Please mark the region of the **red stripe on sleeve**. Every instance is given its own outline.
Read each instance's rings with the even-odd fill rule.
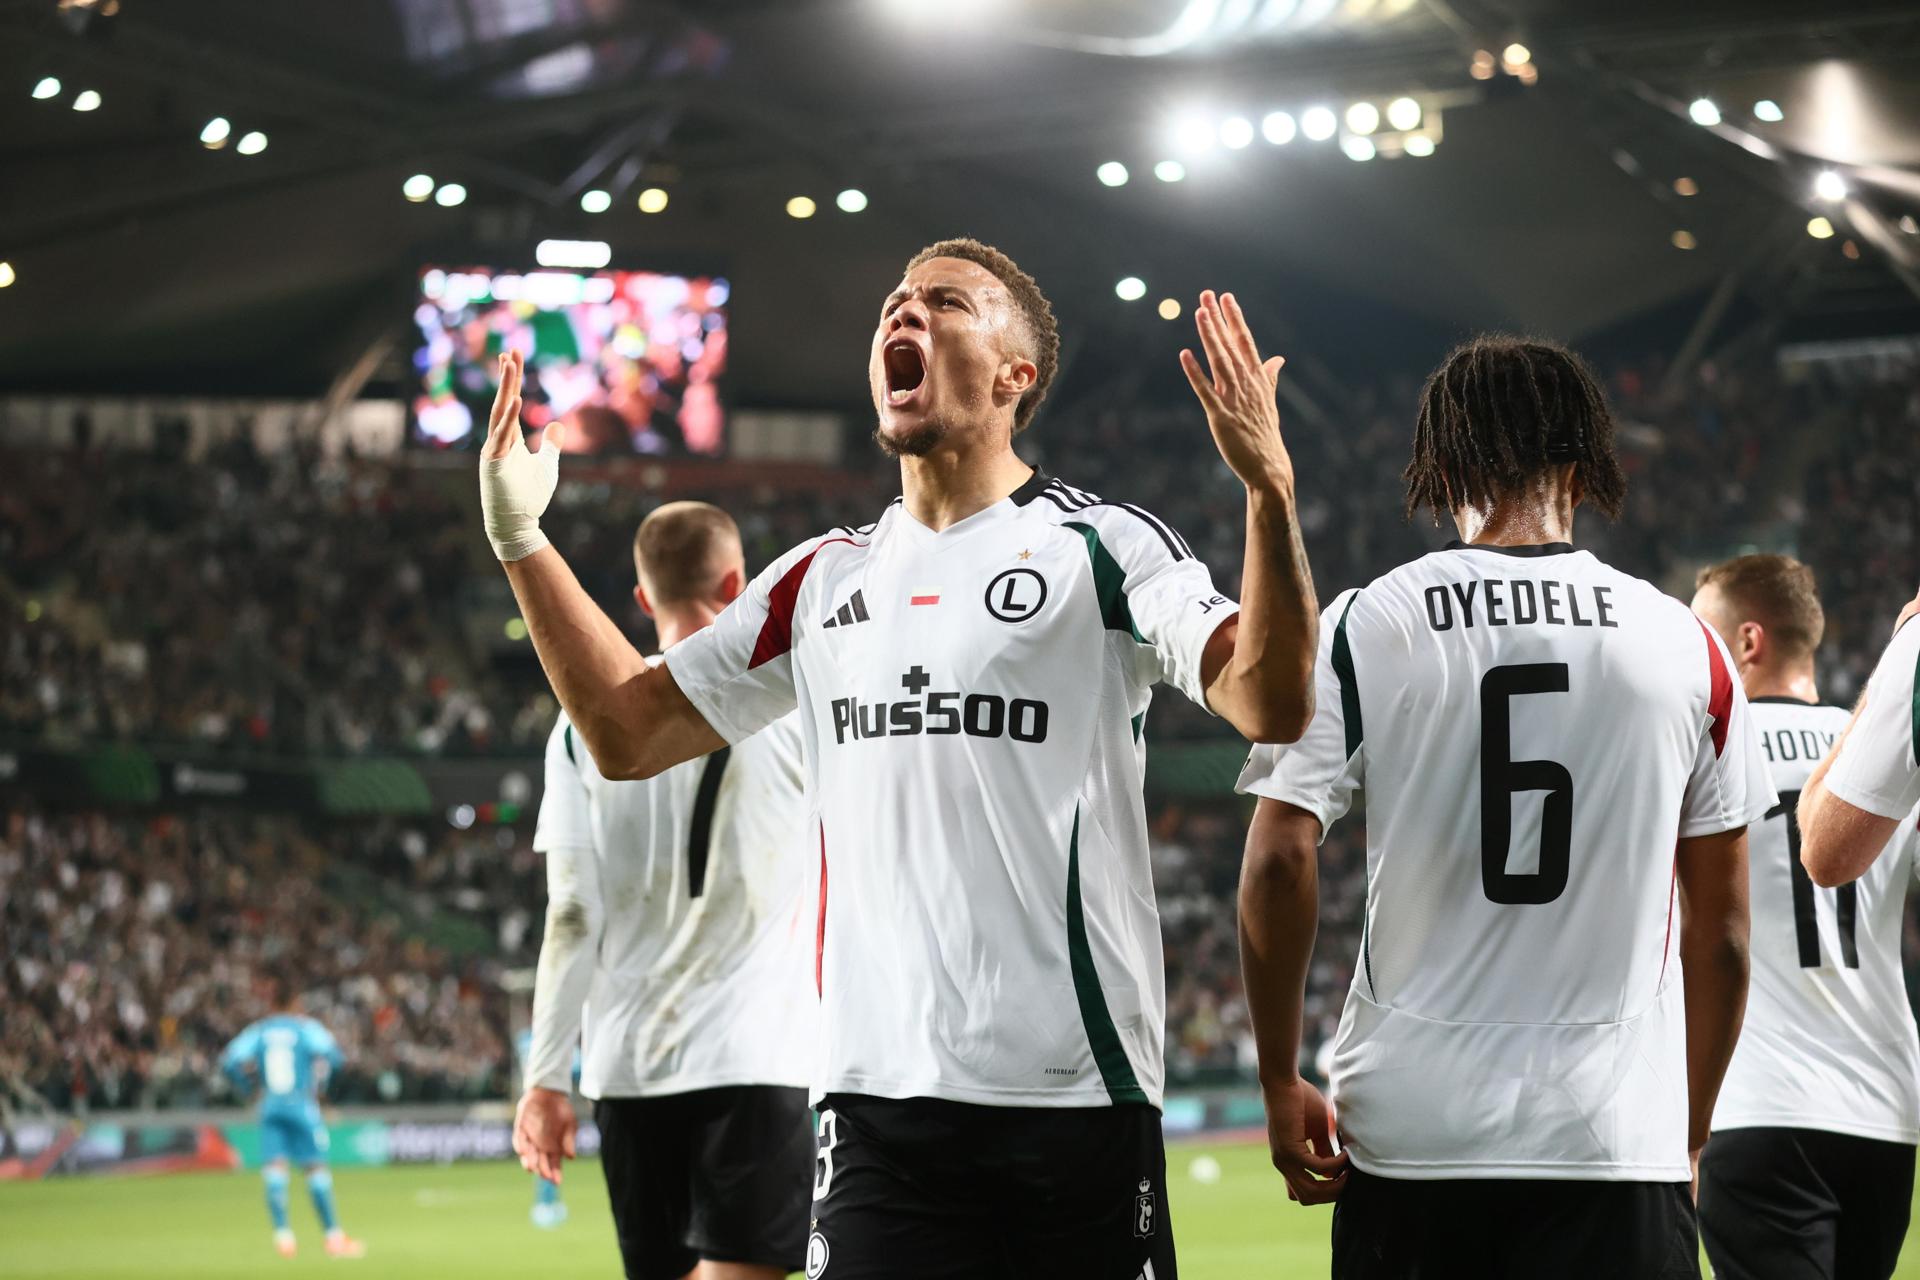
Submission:
[[[768,612],[759,634],[748,667],[750,671],[791,651],[793,613],[798,595],[810,564],[821,548],[833,542],[846,542],[853,546],[852,539],[838,538],[824,540],[792,566],[770,590]]]
[[[828,872],[824,839],[824,825],[820,825],[820,881],[816,936],[815,978],[817,995],[823,994],[823,963],[828,887]]]
[[[1730,722],[1733,694],[1733,681],[1719,647],[1704,621],[1699,621],[1707,649],[1710,672],[1710,686],[1709,713],[1713,719],[1710,734],[1717,758],[1723,754]]]

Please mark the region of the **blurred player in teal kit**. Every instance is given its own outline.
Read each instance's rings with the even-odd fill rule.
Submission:
[[[562,1200],[559,1184],[536,1173],[535,1202],[530,1213],[533,1224],[545,1229],[557,1228],[567,1220],[569,1210]],[[531,1050],[532,1030],[529,1026],[515,1037],[515,1053],[523,1073]],[[578,1085],[582,1066],[578,1049],[576,1047],[572,1071],[574,1083]]]
[[[224,1050],[220,1067],[243,1094],[257,1090],[263,1173],[276,1248],[283,1257],[294,1257],[297,1244],[287,1216],[291,1163],[299,1163],[317,1214],[325,1230],[325,1249],[329,1256],[353,1258],[363,1255],[365,1246],[347,1236],[340,1226],[334,1202],[331,1174],[325,1163],[329,1137],[317,1101],[330,1072],[342,1066],[345,1059],[332,1035],[315,1020],[301,1014],[291,988],[283,984],[276,991],[275,1013],[246,1027]]]

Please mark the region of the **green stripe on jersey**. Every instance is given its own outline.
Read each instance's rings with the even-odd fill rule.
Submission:
[[[1351,652],[1347,634],[1347,619],[1359,594],[1357,590],[1349,599],[1337,625],[1331,649],[1331,662],[1340,681],[1342,714],[1344,724],[1346,753],[1349,760],[1360,747],[1363,740],[1362,712]]]
[[[572,726],[568,724],[563,731],[564,746],[569,761],[577,767],[577,759],[575,752]]]
[[[1079,814],[1076,806],[1070,849],[1067,888],[1067,918],[1070,965],[1076,994],[1092,1051],[1112,1103],[1147,1103],[1147,1097],[1139,1085],[1109,1011],[1092,957],[1085,926],[1078,868],[1078,838]]]
[[[1108,629],[1130,634],[1136,641],[1145,642],[1133,621],[1124,587],[1124,571],[1103,544],[1096,529],[1089,525],[1077,522],[1064,522],[1062,526],[1078,533],[1086,542],[1093,572],[1094,583],[1104,625]]]
[[[1145,711],[1134,716],[1131,721],[1133,738],[1136,743],[1140,740],[1143,730]],[[1920,703],[1916,703],[1917,707],[1920,707]]]

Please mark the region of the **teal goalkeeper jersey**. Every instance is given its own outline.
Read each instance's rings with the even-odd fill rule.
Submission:
[[[328,1071],[339,1069],[345,1060],[333,1036],[313,1018],[291,1014],[275,1014],[249,1025],[226,1047],[221,1060],[222,1071],[244,1091],[257,1091],[262,1111],[306,1111],[315,1105]]]

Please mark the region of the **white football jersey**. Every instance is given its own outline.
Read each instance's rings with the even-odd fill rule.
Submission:
[[[1910,619],[1890,641],[1869,681],[1866,704],[1826,777],[1826,787],[1836,796],[1859,808],[1886,818],[1902,818],[1920,804],[1920,698],[1915,686],[1920,677],[1920,619]]]
[[[798,726],[788,718],[751,737],[644,781],[608,781],[563,713],[550,740],[534,846],[548,856],[549,918],[540,958],[527,1082],[567,1090],[575,1041],[582,1040],[580,1091],[591,1099],[641,1097],[736,1085],[803,1086],[813,1059],[817,1002],[812,985],[811,857],[804,830],[804,787]]]
[[[1910,816],[1868,873],[1837,890],[1815,887],[1802,865],[1795,810],[1808,775],[1848,724],[1847,710],[1784,698],[1754,700],[1753,711],[1779,800],[1750,832],[1751,985],[1744,1027],[1714,1111],[1714,1130],[1748,1127],[1806,1128],[1905,1143],[1920,1143],[1920,1044],[1904,985],[1901,948],[1906,894],[1914,872],[1915,830]]]
[[[1082,1106],[1161,1101],[1164,973],[1144,814],[1142,726],[1154,682],[1166,680],[1202,704],[1201,652],[1216,628],[1236,611],[1175,532],[1144,510],[1098,499],[1038,474],[1013,495],[937,533],[894,503],[874,525],[815,538],[779,558],[713,625],[665,655],[677,683],[721,736],[735,742],[798,705],[810,783],[809,831],[818,859],[816,974],[825,1020],[815,1091],[1023,1106]]]
[[[1331,825],[1364,787],[1369,883],[1360,957],[1334,1047],[1331,1087],[1353,1162],[1368,1173],[1411,1179],[1483,1178],[1684,1181],[1689,1177],[1685,1026],[1674,887],[1676,840],[1738,829],[1762,817],[1774,799],[1748,709],[1722,644],[1678,601],[1566,544],[1505,548],[1452,546],[1336,598],[1322,622],[1316,717],[1299,744],[1255,748],[1240,789],[1301,807]]]

